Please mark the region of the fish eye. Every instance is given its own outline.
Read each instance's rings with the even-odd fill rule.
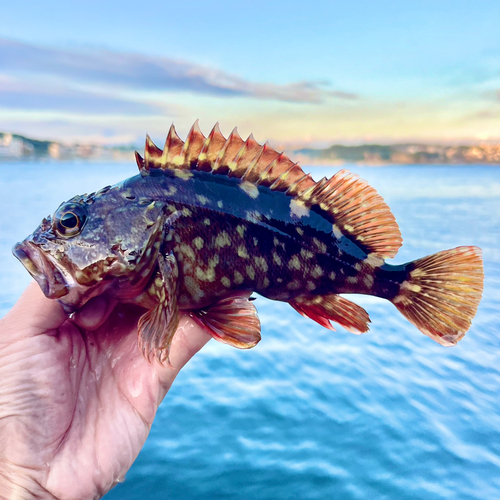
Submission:
[[[54,219],[54,228],[59,236],[67,238],[78,235],[82,230],[86,220],[87,216],[85,208],[80,205],[74,204],[70,204],[62,207],[56,212]]]
[[[73,229],[78,226],[79,222],[79,220],[78,216],[71,212],[67,212],[61,217],[60,221],[61,225],[66,229],[70,229],[69,230]]]

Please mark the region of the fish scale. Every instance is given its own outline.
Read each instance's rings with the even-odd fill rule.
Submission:
[[[288,157],[265,144],[260,146],[251,135],[245,142],[234,129],[226,140],[216,125],[206,138],[196,122],[183,143],[172,125],[162,151],[147,136],[144,159],[136,152],[139,175],[90,195],[78,196],[64,203],[25,240],[14,247],[14,254],[26,267],[49,298],[57,299],[69,314],[97,295],[108,294],[122,302],[138,304],[147,309],[138,324],[140,347],[147,359],[165,363],[179,319],[179,310],[186,311],[206,327],[216,339],[239,348],[253,348],[260,339],[260,323],[250,295],[253,291],[274,300],[286,301],[301,314],[332,330],[332,320],[355,334],[368,331],[369,316],[364,309],[338,294],[361,293],[385,298],[425,334],[443,345],[454,345],[465,335],[477,310],[483,287],[483,269],[480,249],[473,247],[458,247],[401,265],[391,265],[383,260],[394,257],[402,243],[401,233],[389,208],[374,189],[347,169],[316,182]]]

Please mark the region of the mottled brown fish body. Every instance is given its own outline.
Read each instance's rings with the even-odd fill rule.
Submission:
[[[231,291],[254,291],[271,299],[287,301],[299,296],[320,295],[335,293],[364,293],[379,295],[382,291],[375,281],[376,273],[380,274],[378,267],[382,261],[372,258],[367,261],[368,255],[344,236],[331,238],[331,223],[318,214],[310,214],[302,219],[290,212],[290,198],[280,192],[274,192],[265,187],[259,187],[258,194],[252,198],[240,189],[235,179],[218,185],[198,178],[198,171],[189,179],[180,181],[166,174],[160,179],[155,179],[154,190],[143,184],[150,179],[137,176],[126,184],[127,193],[138,193],[137,200],[147,193],[144,203],[154,203],[158,206],[150,212],[152,218],[164,210],[170,215],[175,215],[175,229],[166,236],[162,252],[173,252],[179,265],[180,276],[179,305],[183,310],[204,307]],[[187,198],[191,199],[191,203],[179,203]],[[258,205],[261,198],[269,202]],[[310,218],[317,229],[307,223]]]
[[[189,311],[220,341],[242,348],[253,347],[260,339],[260,324],[249,293],[256,292],[271,299],[286,301],[301,314],[332,330],[331,320],[358,334],[368,330],[369,317],[365,310],[338,294],[363,293],[388,299],[424,333],[443,345],[455,345],[469,328],[480,300],[483,286],[483,269],[480,249],[462,246],[394,267],[384,261],[395,256],[403,240],[391,210],[371,186],[345,169],[317,182],[283,154],[256,142],[251,135],[245,142],[234,130],[226,140],[217,125],[206,138],[195,123],[184,143],[171,127],[163,150],[157,148],[147,136],[144,159],[136,153],[140,174],[96,193],[76,197],[60,206],[53,216],[46,218],[31,236],[14,248],[14,253],[40,285],[47,296],[58,300],[69,313],[76,310],[91,298],[103,293],[115,296],[119,301],[139,304],[148,309],[139,322],[139,343],[145,357],[165,361],[178,323],[179,310]]]

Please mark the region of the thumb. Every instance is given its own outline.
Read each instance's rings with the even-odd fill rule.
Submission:
[[[12,309],[2,320],[2,336],[7,336],[10,340],[42,334],[58,328],[66,321],[68,317],[61,306],[57,301],[46,298],[34,280],[26,289]]]

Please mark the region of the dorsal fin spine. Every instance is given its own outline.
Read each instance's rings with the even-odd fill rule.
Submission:
[[[170,163],[174,163],[174,159],[182,150],[184,143],[179,137],[175,129],[175,126],[172,124],[170,128],[166,139],[164,148],[163,153],[161,159],[161,164],[163,169],[170,168],[169,165]]]
[[[235,157],[232,161],[228,162],[228,164],[230,171],[230,176],[233,176],[235,171],[237,170],[238,165],[242,158],[244,158],[247,152],[248,148],[248,140],[250,139],[247,139],[239,150]]]
[[[257,165],[266,150],[266,146],[268,143],[266,142],[260,149],[257,153],[254,158],[250,163],[244,173],[242,177],[242,181],[246,181],[248,177],[250,177],[254,169]]]
[[[136,162],[141,173],[145,173],[149,172],[149,168],[146,167],[144,159],[141,156],[136,150],[135,152],[135,156]]]
[[[241,149],[243,142],[238,132],[236,126],[228,137],[225,143],[217,157],[215,161],[213,171],[216,172],[223,172],[224,167],[229,167],[229,163],[234,160],[234,158],[239,150]],[[234,146],[237,150],[230,153]]]
[[[146,135],[145,148],[145,166],[148,171],[151,168],[157,168],[155,164],[156,159],[162,156],[162,151],[154,144],[149,135]]]
[[[235,128],[230,134],[227,138],[223,146],[217,156],[215,160],[213,170],[216,171],[220,165],[222,158],[224,158],[226,152],[232,139],[234,133],[238,134],[237,133],[237,129]]]
[[[191,168],[191,162],[196,161],[200,154],[206,138],[202,133],[199,124],[199,120],[196,120],[189,132],[183,147],[180,157],[181,165],[186,164],[184,168]]]
[[[280,159],[284,154],[285,153],[282,153],[270,163],[261,174],[259,177],[258,181],[256,183],[257,185],[262,183],[268,180],[270,172],[275,168],[278,163]]]
[[[271,190],[277,190],[280,186],[288,177],[294,168],[297,164],[292,164],[292,166],[291,166],[280,175],[270,187]]]
[[[304,174],[304,176],[302,177],[297,181],[290,185],[286,191],[285,190],[285,194],[295,196],[299,193],[299,186],[303,181],[309,177],[309,174]]]

